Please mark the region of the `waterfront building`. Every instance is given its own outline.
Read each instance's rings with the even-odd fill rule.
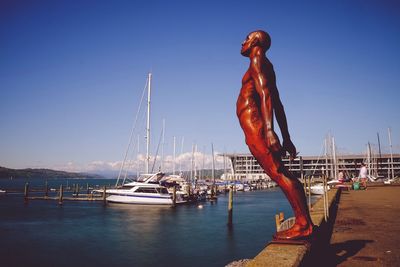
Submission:
[[[335,158],[328,156],[307,156],[299,157],[290,162],[288,158],[282,159],[285,165],[296,177],[301,178],[305,175],[311,175],[315,177],[319,177],[325,174],[330,178],[337,177],[338,173],[342,171],[346,177],[354,177],[358,176],[359,169],[362,162],[366,163],[370,175],[375,177],[388,178],[396,177],[400,176],[400,154],[384,154],[380,157],[368,157],[364,155],[345,155]],[[253,155],[249,154],[221,154],[229,160],[230,171],[222,175],[222,179],[246,181],[263,180],[267,181],[271,180],[264,172],[260,165],[257,162]]]

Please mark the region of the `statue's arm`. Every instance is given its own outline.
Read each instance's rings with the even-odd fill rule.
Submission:
[[[271,96],[272,100],[273,109],[275,112],[276,119],[280,128],[282,134],[283,142],[283,148],[284,150],[289,152],[290,156],[295,159],[297,153],[294,145],[291,140],[288,128],[287,120],[283,105],[280,98],[278,90],[276,86],[276,80],[274,72],[272,68],[272,72],[274,81],[274,87],[270,89]]]
[[[266,73],[262,69],[262,62],[260,62],[259,58],[252,59],[250,70],[253,80],[254,80],[255,88],[260,98],[260,111],[262,119],[264,126],[264,134],[268,145],[271,150],[276,152],[281,150],[279,139],[274,131],[273,126],[273,105],[272,101],[271,94],[267,85],[267,80]]]

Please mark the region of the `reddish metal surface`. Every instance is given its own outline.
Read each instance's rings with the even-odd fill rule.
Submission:
[[[281,158],[287,151],[292,158],[296,157],[296,149],[290,138],[284,108],[281,102],[276,84],[276,79],[273,67],[270,61],[266,58],[265,53],[269,48],[271,43],[269,35],[263,31],[256,31],[249,34],[246,39],[242,44],[241,54],[250,59],[250,65],[243,77],[242,82],[242,87],[237,102],[237,114],[241,126],[245,135],[246,142],[251,152],[268,176],[278,184],[286,196],[294,212],[296,220],[295,224],[289,229],[276,233],[274,238],[287,240],[304,238],[312,234],[313,228],[307,205],[305,194],[302,186],[298,179],[290,174],[282,162]],[[274,131],[273,119],[274,114],[281,131],[283,140],[282,146],[278,137]]]

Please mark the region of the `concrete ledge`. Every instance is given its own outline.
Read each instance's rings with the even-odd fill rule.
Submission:
[[[310,246],[299,244],[269,244],[266,248],[261,251],[254,259],[248,261],[245,266],[247,267],[266,266],[299,266],[312,247],[312,243],[310,248]],[[322,196],[312,207],[311,212],[310,212],[312,220],[315,225],[320,227],[320,229],[315,235],[314,239],[318,240],[319,236],[323,234],[321,228],[325,224],[324,213],[324,204]],[[337,197],[338,197],[340,190],[335,189],[331,189],[328,193],[328,202],[329,210],[332,210],[332,206],[335,205]]]

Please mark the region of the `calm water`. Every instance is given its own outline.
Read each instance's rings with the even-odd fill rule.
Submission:
[[[76,265],[91,266],[223,266],[236,259],[254,257],[270,240],[275,228],[275,213],[283,211],[287,217],[293,215],[286,199],[278,188],[263,191],[239,192],[234,195],[234,225],[231,230],[226,226],[227,218],[228,195],[220,195],[217,202],[203,202],[203,209],[195,205],[184,205],[177,208],[110,204],[105,207],[99,202],[90,202],[66,201],[62,207],[58,206],[56,201],[31,201],[25,205],[21,194],[11,194],[0,198],[0,258],[3,266],[71,266]],[[83,185],[114,184],[112,180],[69,180],[69,184],[78,183]],[[25,181],[21,180],[0,181],[0,188],[23,188]],[[49,180],[50,187],[58,187],[60,182],[66,184],[66,180]],[[42,180],[31,181],[31,187],[45,184]]]

